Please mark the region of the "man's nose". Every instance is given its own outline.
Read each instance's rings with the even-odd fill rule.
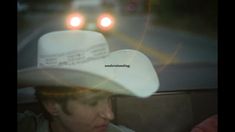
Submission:
[[[113,120],[114,118],[114,114],[113,114],[111,101],[106,101],[102,103],[100,107],[99,115],[103,118],[107,120]]]

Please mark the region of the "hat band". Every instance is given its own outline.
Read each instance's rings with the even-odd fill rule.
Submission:
[[[109,51],[108,46],[104,44],[101,44],[93,46],[87,50],[75,50],[67,52],[57,54],[49,55],[40,55],[38,59],[39,60],[38,67],[53,66],[72,66],[80,63],[84,63],[94,59],[102,58],[108,55]]]

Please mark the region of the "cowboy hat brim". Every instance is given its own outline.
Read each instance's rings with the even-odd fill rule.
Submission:
[[[34,68],[19,70],[17,78],[18,80],[18,87],[46,86],[56,86],[77,87],[81,86],[87,88],[103,90],[118,94],[130,95],[140,97],[147,97],[156,92],[159,87],[159,82],[158,77],[149,59],[143,54],[135,50],[121,50],[110,53],[107,57],[95,60],[94,60],[71,67],[57,68],[59,67],[48,67]]]

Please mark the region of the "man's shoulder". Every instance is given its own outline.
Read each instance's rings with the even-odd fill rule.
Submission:
[[[37,115],[34,113],[30,111],[26,111],[23,113],[17,113],[17,128],[18,132],[37,132],[41,129],[47,129],[47,123],[45,119],[44,119],[42,115]]]
[[[107,132],[135,132],[135,131],[122,125],[117,125],[110,123],[108,127],[108,128]]]
[[[24,113],[17,113],[17,128],[18,132],[37,132],[35,131],[36,129],[36,115],[33,113],[29,111],[25,111]]]

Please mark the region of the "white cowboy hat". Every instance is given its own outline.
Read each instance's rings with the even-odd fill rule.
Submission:
[[[101,33],[90,31],[58,31],[45,34],[38,40],[38,63],[37,67],[18,70],[18,87],[47,86],[85,87],[87,88],[103,90],[118,94],[130,95],[140,97],[148,97],[158,90],[159,86],[159,80],[150,60],[142,53],[138,51],[129,49],[116,51],[109,53],[109,48],[106,40]]]

